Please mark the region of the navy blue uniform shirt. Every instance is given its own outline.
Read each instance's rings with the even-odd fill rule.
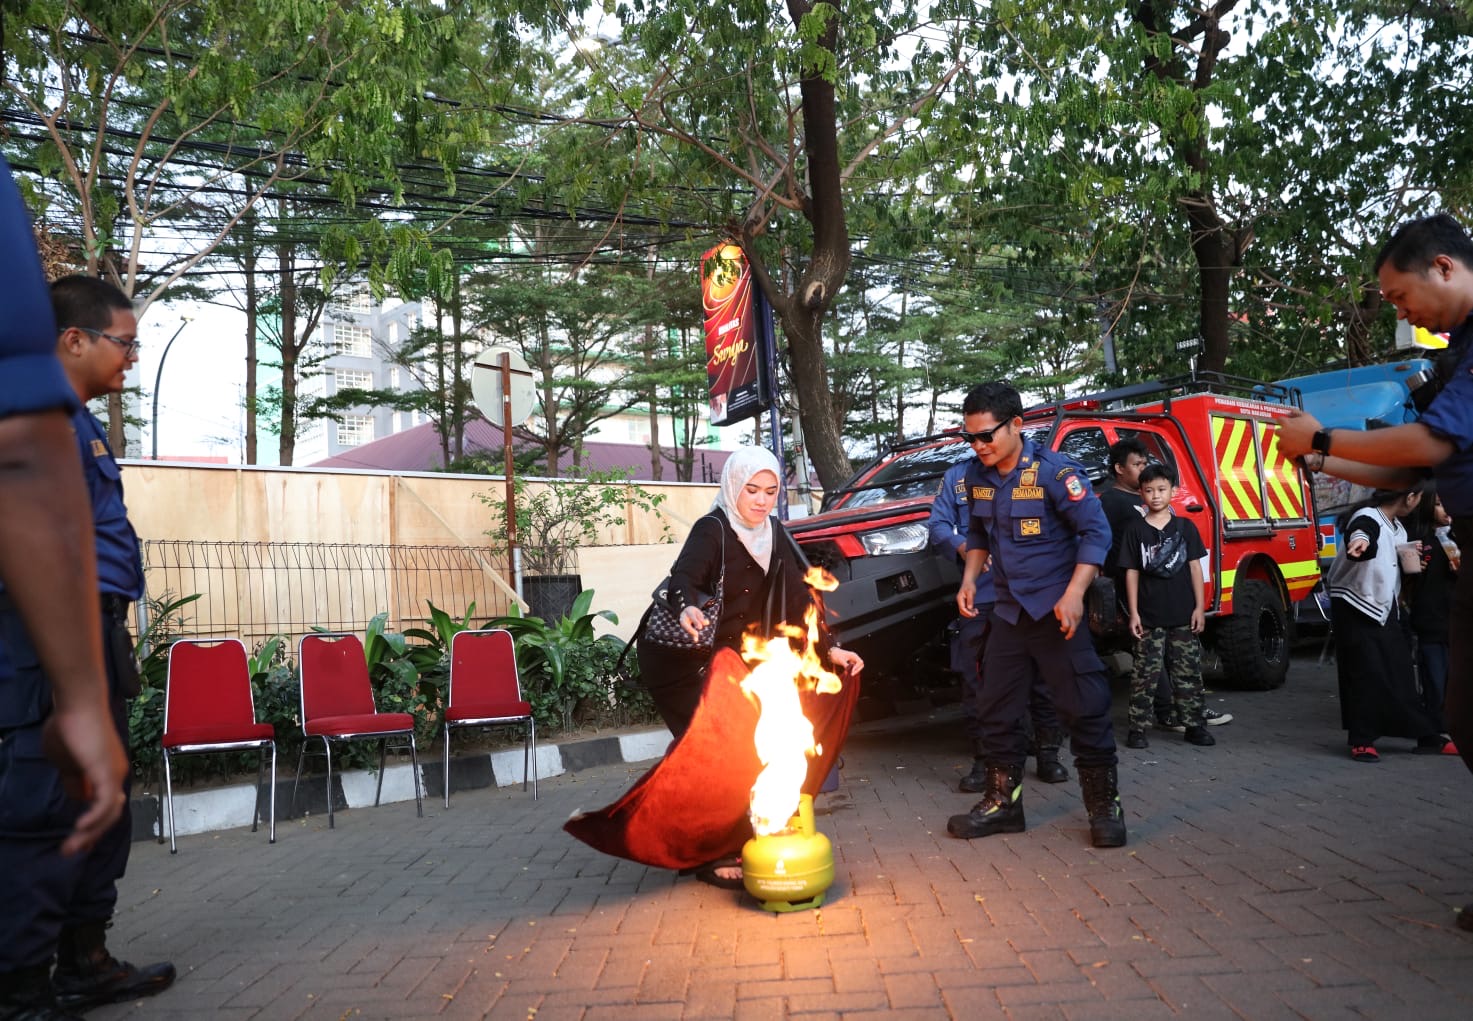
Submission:
[[[956,555],[957,538],[966,539],[969,528],[970,506],[965,475],[970,464],[978,463],[975,458],[953,465],[945,472],[941,490],[932,505],[928,526],[929,540],[938,553],[948,556]],[[995,585],[989,569],[977,578],[973,604],[982,605],[996,602]]]
[[[1473,337],[1473,317],[1469,317],[1450,337],[1449,345],[1468,343],[1453,375],[1419,420],[1432,431],[1455,446],[1455,452],[1434,468],[1438,494],[1447,512],[1454,517],[1473,517]]]
[[[6,162],[0,157],[0,278],[5,282],[6,308],[0,319],[0,418],[61,408],[70,411],[78,406],[77,396],[65,376],[56,354],[57,337],[48,288],[37,252],[31,222]]]
[[[1025,440],[1016,466],[1006,477],[975,459],[968,464],[966,480],[972,506],[968,546],[989,551],[996,590],[996,612],[1010,623],[1017,623],[1020,609],[1037,621],[1049,616],[1067,587],[1077,564],[1102,565],[1112,542],[1104,510],[1081,463],[1056,451],[1036,450],[1032,440]]]
[[[131,601],[140,598],[143,588],[142,569],[137,536],[127,517],[120,472],[107,441],[106,431],[98,420],[83,407],[71,417],[78,442],[93,515],[99,588],[103,595],[120,595]]]

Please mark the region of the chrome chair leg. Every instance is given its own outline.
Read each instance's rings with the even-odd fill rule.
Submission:
[[[276,840],[275,821],[277,772],[276,744],[274,740],[270,743],[271,757],[271,774],[269,803],[270,807],[269,822],[269,843],[274,844]]]
[[[323,735],[324,749],[327,765],[327,782],[326,786],[329,823],[329,829],[335,828],[334,813],[332,798],[332,770],[330,742],[327,737]]]
[[[289,818],[296,818],[297,792],[304,763],[307,745],[311,738],[305,736],[299,752],[299,759],[294,782]]]
[[[412,772],[414,785],[418,817],[423,818],[423,806],[421,792],[420,774],[417,759],[417,749],[413,731],[409,735],[409,744],[411,755]]]
[[[450,782],[450,738],[451,728],[448,723],[444,725],[443,746],[443,784],[444,806],[447,810],[449,806]]]
[[[170,754],[168,749],[163,749],[163,759],[166,787],[166,796],[170,849],[170,854],[177,854],[174,808],[172,798],[172,788],[170,764]]]

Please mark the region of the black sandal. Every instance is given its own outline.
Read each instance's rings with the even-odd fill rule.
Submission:
[[[744,890],[744,882],[741,876],[730,877],[719,875],[717,869],[732,868],[740,868],[742,860],[738,857],[729,857],[714,861],[690,871],[698,881],[723,889],[734,890]]]

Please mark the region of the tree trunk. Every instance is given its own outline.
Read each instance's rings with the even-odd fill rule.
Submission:
[[[293,463],[296,429],[297,371],[299,348],[296,337],[297,291],[294,269],[294,251],[290,241],[282,241],[278,247],[278,265],[281,325],[280,334],[282,368],[279,449],[279,465],[290,467]]]
[[[752,241],[764,225],[760,207],[755,207],[743,227],[742,247],[758,281],[780,319],[793,364],[793,383],[809,457],[826,489],[838,488],[851,474],[849,459],[842,442],[840,422],[830,385],[822,334],[823,320],[847,274],[851,257],[843,199],[834,83],[807,67],[799,84],[810,194],[803,210],[813,229],[813,252],[792,294],[782,294],[758,257]],[[836,53],[839,17],[836,10],[815,42],[830,52]],[[788,11],[795,28],[815,6],[812,0],[787,0]]]
[[[1345,348],[1348,362],[1352,367],[1367,364],[1372,360],[1371,328],[1379,316],[1383,301],[1379,288],[1367,288],[1359,301],[1348,306]]]
[[[255,214],[251,211],[245,221],[244,257],[242,261],[244,284],[244,309],[246,320],[245,384],[244,407],[244,460],[247,465],[258,464],[257,435],[257,421],[258,359],[257,355],[258,333],[257,323],[258,311],[257,252],[255,240]]]
[[[1199,365],[1202,370],[1220,372],[1225,369],[1229,346],[1230,306],[1230,286],[1237,259],[1237,243],[1232,231],[1228,230],[1216,213],[1209,196],[1198,193],[1187,198],[1187,215],[1191,230],[1191,246],[1198,266],[1200,285],[1199,320],[1203,351]]]
[[[453,328],[450,372],[451,386],[450,398],[451,438],[454,457],[457,461],[464,456],[466,392],[462,376],[464,340],[463,331],[463,302],[459,266],[455,266],[452,277],[454,287],[452,313],[453,317]]]

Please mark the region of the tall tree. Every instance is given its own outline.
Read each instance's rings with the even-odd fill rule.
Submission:
[[[842,413],[834,404],[824,333],[824,321],[847,277],[852,256],[846,196],[867,186],[863,172],[882,178],[897,149],[924,143],[916,125],[926,122],[964,63],[965,44],[921,29],[914,0],[872,7],[789,0],[781,13],[765,0],[743,0],[716,6],[685,0],[656,4],[635,0],[617,7],[626,42],[641,54],[643,73],[632,77],[590,53],[591,77],[603,98],[590,104],[590,113],[614,128],[635,130],[645,165],[661,162],[672,149],[697,154],[701,174],[687,178],[679,209],[686,219],[703,222],[739,242],[780,321],[797,390],[804,436],[822,481],[836,487],[851,472],[840,431]]]
[[[549,13],[539,0],[471,0],[449,5],[432,0],[292,0],[112,0],[106,2],[23,0],[6,5],[4,47],[5,152],[19,168],[32,172],[32,199],[76,237],[89,271],[108,276],[138,301],[140,312],[209,255],[255,205],[290,182],[315,188],[324,200],[346,203],[400,194],[402,161],[427,155],[452,176],[462,148],[475,143],[500,112],[486,104],[447,117],[425,90],[432,72],[458,61],[495,80],[519,58],[518,21],[540,24]],[[206,206],[221,213],[206,232],[193,212]],[[114,449],[124,450],[119,408],[112,415]]]

